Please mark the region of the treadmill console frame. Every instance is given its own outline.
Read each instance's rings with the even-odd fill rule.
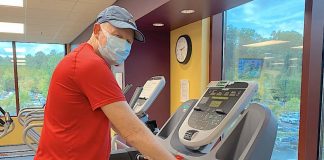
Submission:
[[[247,82],[215,81],[211,81],[208,86],[206,90],[202,96],[190,112],[184,121],[181,125],[178,135],[181,143],[187,147],[191,149],[197,150],[202,147],[214,142],[221,137],[225,129],[232,124],[239,115],[246,107],[249,103],[257,91],[258,88],[256,82]]]

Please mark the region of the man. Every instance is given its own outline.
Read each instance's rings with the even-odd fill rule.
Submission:
[[[157,140],[154,136],[135,115],[127,103],[110,69],[110,65],[117,65],[123,63],[129,54],[134,39],[144,42],[144,36],[137,28],[133,20],[131,14],[124,9],[117,6],[110,6],[99,14],[93,28],[93,32],[90,40],[86,43],[82,44],[72,52],[67,55],[57,66],[52,77],[45,109],[45,118],[38,150],[35,157],[36,160],[49,160],[53,159],[68,160],[107,160],[111,149],[110,142],[110,126],[130,144],[135,147],[142,153],[155,160],[166,160],[174,158]]]

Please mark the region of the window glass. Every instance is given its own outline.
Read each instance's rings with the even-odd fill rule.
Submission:
[[[323,85],[322,92],[322,98],[321,113],[321,117],[320,132],[321,132],[320,134],[319,151],[319,160],[321,159],[324,160],[324,91],[323,93],[324,89],[324,68],[321,70],[323,71],[322,76],[322,87]],[[324,47],[323,45],[322,51],[322,56],[324,56]],[[324,45],[324,31],[323,33],[323,43]]]
[[[255,0],[227,11],[225,15],[224,23],[225,27],[224,32],[224,45],[223,76],[225,80],[239,80],[256,81],[259,85],[259,89],[254,101],[259,102],[269,107],[275,115],[278,121],[278,131],[272,158],[274,160],[293,159],[297,159],[299,124],[300,117],[299,114],[300,108],[300,104],[302,61],[302,54],[305,0]]]
[[[0,106],[6,111],[10,113],[10,115],[16,115],[16,103],[14,79],[14,72],[13,57],[12,46],[12,42],[0,42]]]
[[[72,44],[71,47],[71,51],[72,51],[80,45],[78,44]]]
[[[18,77],[19,91],[19,96],[20,108],[31,107],[35,107],[42,106],[45,104],[50,80],[52,75],[53,71],[58,63],[64,56],[65,48],[64,50],[64,45],[58,44],[50,44],[28,43],[20,43],[16,42],[17,58]]]

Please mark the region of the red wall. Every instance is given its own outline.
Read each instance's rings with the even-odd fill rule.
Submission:
[[[170,54],[170,32],[144,31],[142,31],[146,38],[146,42],[144,43],[135,42],[132,47],[131,54],[127,59],[125,63],[125,78],[126,84],[133,84],[132,88],[126,95],[128,101],[129,101],[136,87],[143,86],[148,79],[154,76],[161,75],[165,77],[166,81],[166,85],[151,107],[148,111],[149,116],[151,120],[157,120],[158,126],[161,127],[166,121],[169,117],[170,113]]]

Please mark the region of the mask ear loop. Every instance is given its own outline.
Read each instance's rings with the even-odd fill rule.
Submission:
[[[103,34],[106,41],[107,44],[108,42],[108,36],[111,35],[100,26],[100,30]],[[98,44],[102,49],[102,45],[101,45],[99,40],[98,39]],[[105,46],[104,44],[103,46]]]

